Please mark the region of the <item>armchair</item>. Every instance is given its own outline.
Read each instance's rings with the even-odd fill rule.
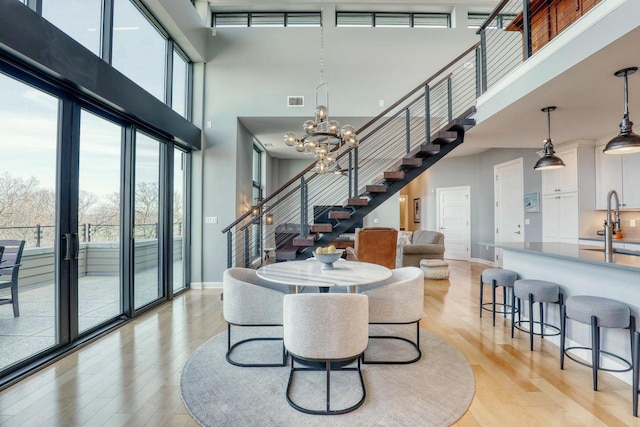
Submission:
[[[440,232],[424,230],[416,230],[412,235],[411,242],[401,246],[402,262],[402,267],[414,266],[415,267],[420,267],[420,260],[425,259],[430,259],[443,260],[445,250],[444,239],[444,235]]]
[[[379,227],[356,228],[354,243],[354,247],[346,247],[347,260],[368,262],[381,265],[391,269],[395,268],[396,261],[397,241],[398,232],[395,228]]]
[[[0,289],[10,288],[10,298],[4,298],[0,299],[0,305],[7,304],[12,304],[14,317],[19,317],[18,288],[18,274],[21,263],[21,259],[25,243],[25,241],[11,240],[0,240],[0,247],[3,247],[4,257],[0,257],[4,262],[0,264]]]

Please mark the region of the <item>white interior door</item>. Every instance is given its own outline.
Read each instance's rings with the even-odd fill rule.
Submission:
[[[463,187],[458,187],[440,188],[436,189],[438,219],[437,217],[438,229],[444,234],[445,250],[444,258],[450,259],[469,260],[470,254],[470,188],[467,186]]]
[[[495,178],[494,185],[495,209],[495,242],[524,242],[525,238],[524,233],[524,194],[523,185],[523,158],[514,160],[494,166],[494,174]],[[496,250],[496,259],[498,266],[502,266],[502,260],[501,251]]]

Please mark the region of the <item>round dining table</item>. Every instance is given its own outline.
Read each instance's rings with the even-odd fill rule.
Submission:
[[[322,263],[313,259],[308,260],[280,262],[266,265],[257,270],[258,277],[270,282],[294,286],[308,286],[319,287],[320,292],[328,292],[330,287],[350,287],[358,285],[366,285],[385,280],[391,277],[392,273],[390,269],[380,265],[362,262],[340,260],[335,262],[332,269],[322,269]]]

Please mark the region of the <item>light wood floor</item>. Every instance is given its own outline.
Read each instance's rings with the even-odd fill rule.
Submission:
[[[189,426],[198,424],[189,416],[180,399],[179,386],[181,369],[191,353],[208,338],[224,330],[219,290],[192,290],[103,338],[0,393],[0,426],[23,426],[123,425],[130,426]],[[631,387],[606,373],[600,373],[600,391],[594,392],[591,385],[591,371],[568,360],[564,372],[559,369],[557,347],[536,337],[536,351],[529,352],[527,335],[521,333],[511,340],[509,324],[503,318],[492,328],[490,316],[478,317],[478,278],[485,265],[451,261],[451,280],[425,281],[426,303],[422,326],[445,338],[462,352],[472,367],[476,381],[476,394],[470,409],[456,426],[640,426],[640,419],[631,416]]]

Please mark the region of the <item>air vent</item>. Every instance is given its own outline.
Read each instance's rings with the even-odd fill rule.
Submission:
[[[303,107],[304,105],[304,96],[288,96],[287,99],[287,103],[288,107]]]
[[[266,148],[271,148],[275,146],[271,143],[265,143],[262,145]]]

